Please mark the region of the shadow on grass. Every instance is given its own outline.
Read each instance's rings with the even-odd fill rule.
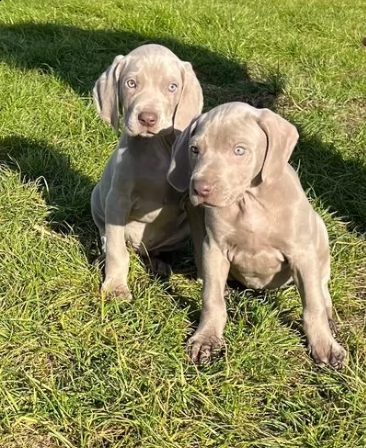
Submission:
[[[97,231],[94,227],[90,209],[90,196],[93,186],[89,178],[71,168],[68,158],[61,150],[50,145],[43,141],[30,140],[21,136],[11,136],[0,139],[0,163],[4,164],[11,169],[19,172],[21,177],[24,182],[37,180],[42,188],[44,198],[50,208],[49,220],[53,229],[66,234],[71,232],[77,236],[83,245],[89,258],[96,250]]]
[[[333,144],[323,143],[318,137],[304,133],[301,126],[295,123],[300,134],[299,142],[291,159],[291,163],[296,169],[299,165],[299,172],[304,189],[311,187],[317,197],[321,199],[324,205],[339,218],[348,223],[348,230],[362,233],[366,232],[366,168],[365,161],[354,159],[344,159],[339,151]]]
[[[215,105],[225,97],[227,101],[237,100],[249,102],[258,107],[272,107],[283,86],[283,79],[277,74],[270,74],[264,82],[254,81],[249,75],[246,64],[234,61],[200,46],[184,44],[172,38],[141,34],[136,32],[108,30],[85,30],[80,28],[55,24],[40,24],[27,22],[22,24],[10,25],[0,25],[0,41],[1,59],[9,64],[26,69],[34,69],[60,78],[81,96],[90,96],[92,88],[97,78],[113,60],[117,54],[126,54],[138,46],[147,43],[157,43],[167,46],[181,59],[191,61],[206,93]]]

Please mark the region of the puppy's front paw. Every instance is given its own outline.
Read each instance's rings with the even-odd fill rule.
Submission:
[[[106,295],[109,297],[115,296],[121,299],[126,300],[132,300],[132,295],[127,285],[122,284],[117,280],[113,278],[107,278],[103,283],[101,289],[101,293]]]
[[[346,352],[340,344],[331,336],[317,339],[315,342],[309,343],[309,349],[312,356],[315,362],[321,366],[328,365],[332,366],[334,369],[339,370],[343,368],[346,362]]]
[[[208,362],[212,359],[219,354],[224,345],[223,339],[217,336],[212,332],[203,333],[197,332],[188,340],[187,351],[189,356],[194,363],[200,364],[204,364]]]

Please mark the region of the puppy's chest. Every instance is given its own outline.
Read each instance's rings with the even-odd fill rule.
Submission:
[[[223,253],[226,254],[232,266],[237,268],[241,272],[256,275],[269,275],[280,270],[285,262],[285,258],[279,249],[280,245],[274,228],[270,221],[260,216],[250,216],[239,213],[234,216],[220,212],[217,219],[212,220],[211,232],[212,232]]]
[[[153,221],[158,217],[161,219],[174,220],[178,216],[184,213],[183,202],[183,195],[175,191],[166,181],[149,179],[140,183],[138,188],[135,189],[133,193],[133,201],[132,214],[135,219],[148,223]]]

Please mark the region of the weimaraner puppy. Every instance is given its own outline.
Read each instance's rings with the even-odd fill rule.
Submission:
[[[154,44],[140,46],[125,56],[117,56],[110,67],[97,80],[93,92],[95,104],[102,119],[119,131],[119,110],[124,109],[124,132],[106,167],[101,179],[92,192],[91,205],[93,218],[99,230],[106,259],[105,279],[102,285],[102,292],[113,293],[126,298],[132,297],[127,284],[129,256],[126,244],[130,244],[140,254],[151,257],[160,252],[173,250],[184,243],[190,232],[184,205],[184,195],[178,192],[168,183],[166,178],[171,158],[172,145],[177,135],[182,132],[192,119],[201,113],[203,102],[202,90],[190,63],[182,61],[166,47]]]
[[[330,365],[337,369],[342,367],[345,361],[345,351],[332,336],[335,328],[332,318],[332,303],[327,284],[330,277],[330,260],[327,231],[324,223],[309,203],[295,171],[287,162],[298,140],[298,132],[294,126],[268,109],[256,109],[244,103],[235,102],[221,105],[195,119],[180,136],[174,144],[172,161],[167,180],[181,193],[189,188],[191,202],[194,206],[203,205],[206,235],[202,245],[203,275],[203,310],[198,328],[189,341],[191,359],[200,362],[207,361],[220,346],[227,317],[224,295],[225,284],[229,274],[247,287],[255,289],[277,288],[294,280],[302,299],[304,328],[312,356],[317,363]],[[197,225],[192,231],[203,232]]]

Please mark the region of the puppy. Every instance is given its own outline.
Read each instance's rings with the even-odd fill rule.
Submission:
[[[182,61],[168,49],[159,45],[151,44],[141,46],[124,56],[117,56],[110,67],[97,80],[93,92],[96,107],[103,120],[118,130],[119,124],[119,110],[123,109],[124,121],[124,131],[113,154],[108,162],[101,179],[92,192],[91,205],[93,218],[98,228],[106,257],[105,275],[101,291],[131,298],[127,282],[129,259],[126,242],[141,254],[152,258],[160,252],[173,250],[183,244],[189,234],[189,227],[183,202],[184,196],[171,187],[166,178],[171,158],[172,145],[177,135],[201,112],[203,104],[202,90],[190,63]]]
[[[224,295],[225,284],[229,274],[250,289],[277,288],[293,280],[297,286],[303,303],[303,323],[312,356],[317,363],[330,365],[337,369],[343,367],[345,360],[345,351],[333,337],[332,303],[327,284],[330,277],[330,260],[327,231],[324,223],[308,202],[296,172],[287,162],[298,140],[297,128],[268,109],[259,110],[243,103],[236,102],[221,105],[195,119],[174,144],[172,161],[168,174],[168,180],[180,193],[188,189],[193,206],[203,205],[206,235],[202,244],[203,282],[203,309],[198,329],[189,341],[191,358],[195,361],[204,362],[210,358],[214,350],[221,346],[223,333],[227,317]]]

